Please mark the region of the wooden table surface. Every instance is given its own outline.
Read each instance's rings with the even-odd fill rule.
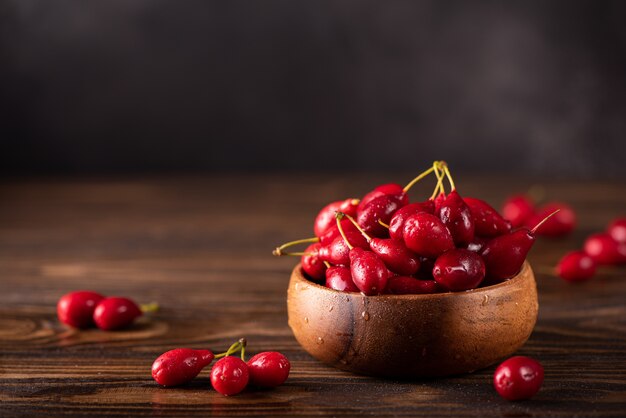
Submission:
[[[539,394],[529,402],[508,402],[498,397],[491,384],[495,366],[464,376],[410,381],[385,380],[354,375],[320,364],[301,349],[287,326],[286,293],[289,274],[297,259],[271,257],[272,248],[283,241],[311,235],[312,218],[327,201],[361,194],[381,181],[406,181],[410,175],[376,175],[240,175],[99,179],[0,181],[0,416],[88,415],[231,416],[259,415],[484,416],[626,416],[626,268],[603,268],[592,281],[572,286],[553,276],[550,270],[565,251],[579,247],[586,234],[602,229],[613,216],[626,215],[626,183],[548,182],[534,188],[550,198],[568,201],[579,213],[579,226],[573,235],[563,240],[540,240],[529,258],[537,274],[540,308],[538,323],[530,339],[516,354],[536,357],[545,367],[545,382]],[[292,372],[286,384],[273,390],[245,392],[236,397],[223,397],[211,389],[207,370],[188,386],[170,389],[159,388],[150,376],[150,365],[161,352],[177,347],[209,348],[221,352],[242,335],[248,338],[250,354],[266,350],[281,350],[292,362]],[[142,302],[157,301],[163,308],[152,318],[144,318],[128,330],[113,332],[71,330],[58,323],[54,305],[62,294],[76,289],[92,289],[108,295],[125,295]],[[479,196],[498,206],[508,193],[524,190],[537,183],[524,179],[510,179],[495,176],[456,178],[461,194]],[[427,195],[426,184],[411,192],[415,200]]]

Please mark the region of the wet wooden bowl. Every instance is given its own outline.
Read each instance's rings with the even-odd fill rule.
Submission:
[[[306,351],[318,360],[338,368],[360,374],[391,377],[420,377],[453,375],[471,372],[491,365],[515,352],[529,337],[534,327],[538,311],[536,284],[530,265],[526,262],[517,276],[500,284],[463,292],[422,295],[397,295],[365,296],[361,294],[340,292],[315,284],[304,277],[299,264],[293,269],[288,291],[288,306],[289,324],[297,340]]]

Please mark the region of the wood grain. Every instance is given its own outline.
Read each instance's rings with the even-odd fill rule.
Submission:
[[[579,247],[586,234],[602,229],[613,216],[626,215],[626,185],[622,183],[550,182],[534,188],[549,197],[572,203],[579,215],[579,226],[571,238],[539,241],[529,256],[538,282],[540,310],[536,329],[518,354],[536,357],[547,370],[543,389],[529,402],[510,403],[499,398],[490,384],[494,366],[470,374],[448,378],[415,380],[388,380],[358,376],[323,365],[301,350],[287,325],[286,290],[295,259],[273,259],[269,253],[276,243],[311,235],[311,221],[318,209],[330,200],[360,195],[378,182],[403,181],[411,175],[371,174],[363,175],[242,175],[65,180],[55,179],[2,181],[0,190],[0,416],[84,415],[133,416],[360,415],[387,416],[626,416],[626,268],[603,268],[592,281],[571,286],[554,277],[550,270],[565,251]],[[163,351],[180,346],[222,350],[242,335],[248,337],[250,354],[265,350],[282,350],[292,361],[292,374],[285,385],[273,390],[249,391],[228,399],[211,390],[207,371],[185,388],[160,389],[150,377],[150,364]],[[109,295],[126,295],[142,302],[159,301],[163,310],[124,331],[106,333],[95,330],[77,332],[57,323],[54,304],[62,294],[74,289],[93,289]],[[497,205],[510,191],[522,191],[534,184],[528,179],[492,176],[457,179],[461,194],[482,196]],[[427,194],[426,185],[411,192],[415,199]]]

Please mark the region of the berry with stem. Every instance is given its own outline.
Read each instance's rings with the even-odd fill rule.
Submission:
[[[511,229],[511,223],[503,218],[496,210],[483,200],[470,197],[464,197],[463,199],[469,208],[474,222],[475,230],[475,234],[484,237],[494,237],[508,233]]]
[[[394,213],[403,206],[400,200],[390,195],[383,195],[372,200],[359,211],[357,215],[357,222],[366,232],[375,236],[384,236],[388,234],[387,230],[381,223],[388,224]]]
[[[127,298],[121,297],[107,297],[99,302],[94,311],[93,315],[93,319],[99,329],[106,330],[117,330],[128,326],[138,317],[148,312],[154,312],[159,309],[157,303],[148,304],[139,306],[133,301]]]
[[[554,202],[544,206],[538,210],[536,214],[527,220],[527,225],[530,226],[535,224],[550,214],[558,210],[559,211],[540,227],[536,232],[537,235],[549,237],[559,237],[567,235],[571,233],[575,227],[576,223],[576,217],[575,213],[571,207],[564,203]]]
[[[321,237],[329,228],[335,225],[335,216],[336,212],[342,212],[355,217],[359,199],[349,198],[344,200],[332,202],[327,205],[322,209],[320,211],[316,217],[314,223],[314,232],[317,237]]]
[[[454,248],[454,242],[449,230],[438,217],[428,213],[420,212],[409,217],[405,222],[403,233],[403,239],[406,247],[421,256],[429,258],[436,258],[444,252],[450,249]]]
[[[469,208],[458,193],[447,165],[443,162],[441,166],[450,184],[451,191],[436,207],[437,214],[450,232],[456,245],[459,246],[464,246],[470,243],[474,237],[474,223],[471,212]]]
[[[156,382],[163,386],[168,387],[177,386],[188,382],[195,378],[201,371],[205,367],[209,365],[213,360],[215,356],[210,350],[198,350],[187,348],[177,348],[164,353],[155,360],[152,366],[152,376]]]
[[[339,291],[346,292],[360,292],[359,288],[354,284],[352,277],[351,272],[349,267],[337,266],[329,266],[326,271],[326,277],[325,286],[332,289]]]

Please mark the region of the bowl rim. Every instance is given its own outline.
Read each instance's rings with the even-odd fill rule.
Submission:
[[[335,290],[319,284],[307,278],[302,272],[301,263],[297,263],[292,272],[292,277],[295,276],[301,281],[306,281],[308,285],[318,288],[318,290],[345,295],[357,296],[369,298],[375,298],[379,300],[416,299],[425,299],[436,298],[457,297],[467,295],[481,294],[500,288],[511,286],[524,279],[529,274],[523,274],[530,270],[532,272],[530,265],[526,259],[519,272],[513,277],[497,284],[492,285],[480,288],[476,288],[463,291],[453,292],[452,291],[446,292],[426,294],[405,294],[401,295],[389,294],[374,295],[368,296],[360,292],[348,292]]]

